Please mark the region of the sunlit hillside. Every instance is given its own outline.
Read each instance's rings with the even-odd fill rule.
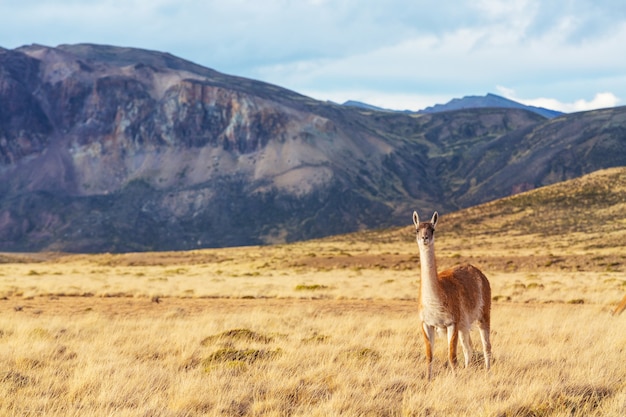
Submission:
[[[163,297],[297,297],[410,299],[415,297],[419,260],[410,211],[406,213],[408,226],[389,230],[369,231],[285,245],[229,248],[197,251],[88,255],[39,254],[0,254],[3,263],[0,295],[28,297],[37,295]],[[626,167],[601,171],[571,181],[535,190],[462,211],[441,216],[437,235],[437,255],[440,268],[467,261],[476,264],[492,275],[507,277],[572,273],[585,282],[590,276],[617,283],[617,293],[626,267]],[[422,218],[430,217],[433,213],[420,212]]]

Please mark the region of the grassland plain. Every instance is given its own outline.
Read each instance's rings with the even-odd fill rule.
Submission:
[[[441,217],[437,239],[437,255],[440,268],[469,261],[486,271],[493,288],[492,336],[494,359],[492,371],[485,373],[477,353],[475,364],[453,376],[445,363],[445,342],[440,338],[435,346],[434,382],[425,381],[425,360],[416,309],[419,280],[419,259],[412,227],[366,232],[292,244],[184,252],[78,255],[48,253],[0,255],[0,416],[118,416],[273,415],[420,416],[459,415],[498,416],[618,416],[626,413],[626,317],[608,314],[626,293],[626,169],[613,169]]]

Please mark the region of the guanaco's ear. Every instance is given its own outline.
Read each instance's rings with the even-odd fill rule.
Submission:
[[[431,222],[434,229],[438,220],[438,213],[435,211],[431,220]]]
[[[415,210],[413,213],[413,221],[415,226],[418,227],[419,225],[419,217],[417,212]]]

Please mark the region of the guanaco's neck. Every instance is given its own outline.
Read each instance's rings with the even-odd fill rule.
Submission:
[[[419,245],[420,255],[421,277],[421,294],[422,300],[431,299],[435,299],[439,297],[437,270],[434,247],[434,242],[428,245]]]

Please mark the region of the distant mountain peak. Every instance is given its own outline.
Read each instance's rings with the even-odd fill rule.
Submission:
[[[359,108],[364,110],[390,112],[409,113],[435,113],[465,109],[486,108],[511,108],[528,110],[547,118],[552,118],[557,117],[563,114],[562,112],[535,106],[529,106],[501,96],[492,93],[488,93],[484,96],[471,95],[460,98],[455,98],[444,104],[437,104],[415,112],[407,110],[394,110],[383,108],[359,101],[353,100],[349,100],[343,103],[343,106]]]
[[[415,113],[414,111],[408,110],[401,110],[384,108],[373,105],[359,101],[353,100],[348,100],[343,103],[342,106],[359,108],[364,110],[379,111],[384,112],[407,113]]]
[[[563,114],[562,112],[534,106],[528,106],[510,99],[492,93],[488,93],[484,96],[467,96],[450,100],[447,104],[437,104],[419,111],[418,113],[433,113],[457,110],[473,108],[516,108],[528,110],[547,118],[552,118],[557,117]]]
[[[353,100],[350,100],[346,101],[342,104],[343,106],[354,107],[368,110],[381,111],[395,111],[393,110],[387,109],[376,106],[366,103],[359,101]]]

